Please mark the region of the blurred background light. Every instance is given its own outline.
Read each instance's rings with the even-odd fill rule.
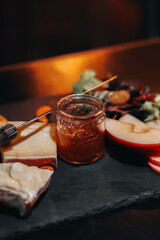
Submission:
[[[160,30],[160,0],[44,0],[29,0],[25,1],[17,0],[0,0],[0,66],[35,60],[74,52],[87,50],[122,43],[159,36]]]

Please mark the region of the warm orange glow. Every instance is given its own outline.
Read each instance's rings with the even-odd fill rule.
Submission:
[[[116,75],[122,79],[128,81],[133,79],[138,81],[140,79],[145,81],[148,85],[151,80],[150,75],[150,71],[154,71],[151,74],[159,76],[158,56],[160,38],[153,39],[118,45],[84,52],[55,57],[37,61],[2,67],[0,69],[1,86],[2,88],[0,99],[4,101],[19,100],[40,97],[58,95],[62,94],[64,95],[72,93],[72,85],[80,79],[80,75],[84,70],[91,69],[96,71],[100,79],[106,78],[108,74]],[[158,81],[154,81],[155,90],[159,89]],[[142,70],[145,65],[145,71]],[[11,89],[7,89],[9,85]]]
[[[39,64],[35,64],[31,65],[31,69],[32,75],[34,79],[34,84],[31,90],[33,93],[33,95],[52,95],[65,94],[72,93],[73,89],[72,88],[73,83],[80,79],[80,75],[84,70],[89,69],[93,69],[98,72],[100,72],[105,78],[107,70],[104,73],[100,69],[104,66],[106,59],[105,53],[100,50],[97,52],[91,52],[93,53],[88,52],[87,55],[83,53],[84,54],[71,54],[67,56],[57,57],[54,61],[49,60],[47,61],[39,62]],[[101,61],[101,66],[99,65]]]

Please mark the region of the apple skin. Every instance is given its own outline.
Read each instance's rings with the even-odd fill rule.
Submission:
[[[160,168],[160,155],[159,157],[157,156],[151,156],[147,157],[147,162],[152,164],[156,166],[159,166]]]
[[[106,131],[106,139],[107,139],[111,141],[113,141],[113,143],[115,143],[125,147],[133,150],[139,152],[143,153],[145,155],[151,156],[159,154],[160,150],[160,143],[154,144],[144,144],[129,142],[121,139],[117,137],[112,134],[107,130]]]
[[[124,164],[127,164],[137,166],[146,166],[146,155],[145,155],[142,153],[126,147],[121,145],[116,142],[112,141],[112,139],[109,139],[107,135],[106,134],[105,140],[105,144],[106,152],[113,157],[113,158],[118,160]]]
[[[160,166],[157,166],[149,162],[148,161],[148,166],[154,171],[159,174],[160,174]]]

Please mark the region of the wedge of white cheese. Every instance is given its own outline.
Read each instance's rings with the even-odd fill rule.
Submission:
[[[18,209],[20,216],[24,216],[28,214],[31,208],[37,199],[47,188],[50,182],[53,172],[53,171],[48,170],[39,168],[34,166],[28,166],[24,164],[17,162],[15,163],[1,163],[0,166],[0,202],[1,202],[10,207]]]
[[[18,130],[18,133],[16,138],[14,139],[6,146],[1,147],[2,162],[21,162],[30,166],[38,166],[40,167],[46,165],[51,165],[55,167],[57,166],[57,147],[55,137],[55,126],[54,124],[35,122],[31,124],[23,127]],[[12,124],[16,126],[16,127],[22,124],[24,122],[9,122]]]

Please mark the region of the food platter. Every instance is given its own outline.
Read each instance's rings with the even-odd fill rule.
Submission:
[[[133,237],[142,236],[142,228],[144,238],[151,239],[155,233],[155,229],[159,235],[159,227],[157,219],[159,214],[159,210],[160,176],[149,168],[141,155],[129,150],[123,154],[124,150],[123,146],[116,146],[111,154],[111,146],[106,140],[106,151],[103,157],[98,161],[93,164],[78,166],[72,165],[65,162],[58,158],[58,164],[48,189],[38,200],[27,218],[22,218],[13,210],[0,204],[0,217],[1,221],[0,234],[1,239],[29,239],[29,237],[43,239],[47,236],[47,239],[52,239],[54,234],[55,239],[59,239],[63,235],[63,239],[66,232],[62,233],[64,228],[71,232],[72,238],[69,239],[75,239],[76,233],[81,233],[81,239],[84,238],[86,232],[90,230],[94,237],[96,229],[100,233],[101,229],[105,227],[105,232],[110,235],[114,232],[118,239],[125,239],[126,234],[133,235]],[[0,72],[1,78],[1,103],[13,101],[9,104],[0,105],[0,113],[11,121],[25,121],[34,118],[36,110],[43,105],[48,105],[54,108],[56,104],[64,95],[56,95],[59,94],[67,94],[71,91],[73,83],[79,79],[79,74],[86,69],[94,69],[100,78],[104,78],[106,72],[118,75],[121,79],[131,83],[137,83],[144,81],[155,92],[160,90],[158,81],[159,73],[159,61],[160,40],[142,41],[121,46],[95,50],[84,53],[78,53],[65,56],[27,63],[1,68]],[[159,159],[152,157],[149,162],[159,165]],[[103,227],[96,225],[95,219],[99,219]],[[87,220],[92,227],[88,230]],[[108,227],[106,224],[105,219],[108,219]],[[10,88],[8,93],[8,86],[15,86]],[[127,233],[128,227],[131,231]],[[123,235],[118,235],[120,231]],[[17,100],[21,100],[18,102],[13,102]],[[69,60],[70,64],[66,64]],[[147,210],[143,209],[147,206]],[[156,211],[152,210],[156,207]],[[120,223],[118,226],[118,218]],[[149,209],[153,211],[147,211]]]
[[[142,202],[159,197],[160,193],[160,178],[158,174],[150,170],[142,160],[140,155],[134,154],[129,154],[124,157],[112,156],[107,152],[105,152],[104,156],[98,161],[93,164],[82,166],[75,166],[58,159],[58,165],[51,182],[49,188],[38,201],[27,218],[23,219],[19,218],[15,213],[15,212],[1,205],[0,208],[0,216],[1,222],[0,235],[2,239],[11,239],[33,233],[49,227],[53,228],[63,223],[69,222],[73,220],[81,219],[103,213],[110,212],[114,210],[125,208],[133,204]],[[34,99],[5,105],[1,105],[0,110],[2,115],[6,116],[9,120],[28,120],[33,117],[36,109],[40,106],[46,104],[50,104],[54,107],[56,103],[62,96],[56,97],[46,97],[39,99]]]

